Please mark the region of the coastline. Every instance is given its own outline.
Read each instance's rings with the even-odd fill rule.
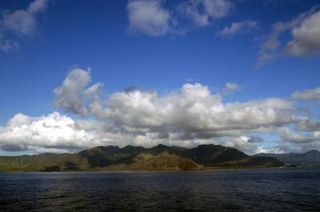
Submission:
[[[201,172],[211,172],[218,171],[216,172],[225,171],[235,171],[266,170],[291,170],[312,169],[319,169],[320,171],[320,167],[255,167],[257,168],[251,167],[247,167],[249,168],[210,168],[206,169],[188,170],[173,170],[175,169],[169,170],[89,170],[67,171],[54,171],[50,172],[50,171],[46,172],[44,171],[0,171],[0,174],[7,173],[172,173],[177,172],[175,173]]]

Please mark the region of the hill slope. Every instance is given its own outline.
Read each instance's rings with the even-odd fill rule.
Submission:
[[[74,171],[97,170],[192,170],[218,168],[246,168],[269,167],[275,167],[282,166],[283,163],[274,158],[257,156],[249,156],[242,152],[235,149],[218,145],[202,145],[190,149],[172,146],[159,145],[151,148],[128,146],[121,148],[115,146],[97,147],[79,152],[75,154],[55,154],[49,153],[37,155],[29,156],[0,157],[0,171]]]

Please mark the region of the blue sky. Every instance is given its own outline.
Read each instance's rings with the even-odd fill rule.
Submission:
[[[159,96],[167,96],[178,90],[186,83],[198,83],[209,88],[212,93],[220,93],[225,87],[225,83],[229,82],[237,85],[239,90],[223,97],[223,103],[230,103],[262,100],[273,97],[280,98],[287,101],[294,92],[318,88],[320,76],[319,67],[320,38],[311,39],[319,33],[320,20],[315,17],[318,13],[317,1],[288,0],[279,2],[270,0],[261,1],[245,0],[232,1],[222,0],[206,0],[162,1],[153,0],[127,1],[123,0],[101,1],[76,1],[52,0],[20,1],[2,0],[0,4],[2,15],[0,22],[0,125],[5,131],[8,120],[20,113],[33,117],[46,116],[56,111],[61,115],[79,119],[93,119],[101,121],[97,114],[79,114],[62,103],[59,107],[53,103],[60,97],[53,92],[74,69],[88,70],[93,82],[102,82],[104,86],[100,88],[101,96],[107,98],[127,88],[134,87],[144,91],[156,91]],[[317,95],[306,102],[294,102],[296,108],[302,105],[317,115]],[[318,27],[317,31],[309,34],[304,31],[295,36],[293,32],[302,28],[302,27]],[[263,49],[264,44],[275,34],[279,45],[275,47],[270,46]],[[16,16],[17,23],[8,21],[18,11],[25,11],[28,17]],[[273,26],[280,21],[284,27],[279,32]],[[318,139],[311,139],[308,145],[314,147]],[[291,41],[298,50],[286,48]],[[273,131],[268,131],[264,137],[273,137]],[[30,6],[34,3],[38,3],[38,7],[31,11]],[[241,136],[249,136],[258,133],[250,131]],[[268,59],[262,59],[262,53],[268,52]],[[314,49],[307,46],[314,41]],[[305,24],[310,19],[314,20],[309,25]],[[209,11],[211,5],[218,5]],[[305,14],[300,21],[299,14]],[[233,24],[236,26],[233,30],[229,27]],[[10,45],[5,46],[6,41],[10,41]],[[297,23],[289,24],[294,19]],[[266,141],[263,146],[270,146]],[[226,34],[221,33],[225,28]],[[55,145],[54,150],[60,149]]]

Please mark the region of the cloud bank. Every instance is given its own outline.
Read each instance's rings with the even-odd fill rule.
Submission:
[[[54,149],[68,149],[72,150],[73,148],[83,146],[83,147],[92,145],[94,141],[92,140],[93,136],[89,131],[80,128],[78,124],[71,118],[55,112],[46,116],[36,117],[32,117],[19,113],[9,120],[5,127],[0,128],[0,144],[3,149],[12,151],[21,150],[25,150],[37,148]]]
[[[271,98],[241,102],[224,102],[224,97],[239,89],[239,85],[229,82],[217,93],[212,92],[208,86],[197,83],[185,83],[180,89],[174,90],[164,95],[160,95],[155,91],[149,91],[137,89],[132,89],[116,92],[105,96],[102,89],[103,83],[92,83],[90,70],[75,68],[69,72],[62,84],[54,90],[55,98],[54,103],[56,107],[70,114],[65,115],[58,112],[54,112],[45,116],[33,117],[19,113],[9,120],[7,124],[0,128],[0,147],[7,151],[16,151],[29,150],[33,152],[52,151],[73,151],[100,145],[136,145],[151,146],[161,143],[165,144],[189,147],[205,143],[214,143],[238,148],[248,153],[253,153],[265,151],[282,151],[280,146],[288,143],[297,144],[292,147],[299,147],[301,152],[305,147],[303,144],[313,145],[319,141],[320,135],[320,123],[308,117],[299,115],[293,100],[278,98]],[[270,133],[278,136],[281,141],[277,147],[268,148],[264,145],[267,141],[260,136],[261,133]],[[305,91],[292,94],[293,97],[301,97]],[[286,151],[290,150],[286,145]]]

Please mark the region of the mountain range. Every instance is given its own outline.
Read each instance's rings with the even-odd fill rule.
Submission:
[[[0,171],[101,171],[106,170],[115,171],[138,170],[197,170],[223,168],[252,168],[275,167],[284,166],[282,162],[274,158],[262,156],[250,156],[236,149],[217,145],[200,145],[194,148],[184,148],[173,146],[166,146],[161,144],[151,148],[146,148],[139,146],[128,146],[121,148],[114,146],[101,146],[86,150],[77,153],[71,154],[66,153],[62,154],[47,153],[36,155],[10,156],[0,156]]]
[[[282,162],[287,166],[307,167],[320,167],[320,152],[317,150],[311,150],[304,153],[295,153],[279,154],[275,154],[263,153],[255,155],[265,157],[275,158]]]

